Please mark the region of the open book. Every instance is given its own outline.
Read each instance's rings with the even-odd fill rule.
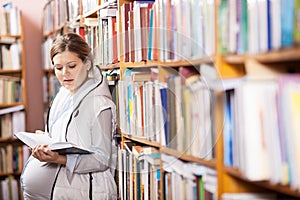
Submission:
[[[39,134],[27,132],[18,132],[14,134],[17,138],[18,138],[24,143],[31,148],[34,148],[36,145],[41,144],[48,144],[48,148],[53,151],[55,151],[62,155],[67,154],[86,154],[93,153],[87,149],[83,147],[79,147],[78,145],[73,144],[69,142],[56,142],[46,134]]]

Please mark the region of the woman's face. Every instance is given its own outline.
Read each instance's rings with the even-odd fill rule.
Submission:
[[[87,78],[87,70],[89,69],[89,65],[82,62],[82,61],[75,53],[68,51],[66,51],[61,53],[54,56],[53,58],[54,68],[55,74],[62,86],[69,90],[71,94],[74,94],[85,81]]]

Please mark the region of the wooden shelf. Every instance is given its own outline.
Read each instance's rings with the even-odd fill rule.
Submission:
[[[5,177],[13,175],[14,176],[20,176],[21,174],[21,172],[11,172],[9,173],[0,173],[0,177]]]
[[[162,147],[161,146],[159,143],[152,141],[147,140],[145,137],[139,137],[126,134],[122,133],[124,134],[122,134],[125,139],[127,139],[140,143],[150,146],[158,148]]]
[[[120,67],[134,68],[151,67],[163,66],[166,67],[172,67],[191,66],[197,66],[201,64],[209,64],[214,62],[214,58],[209,57],[205,57],[203,58],[195,59],[191,59],[176,61],[149,61],[131,62],[121,62],[119,63]]]
[[[105,66],[101,66],[100,64],[100,69],[103,70],[117,69],[121,68],[120,67],[119,63],[115,63],[113,64],[109,64]]]
[[[0,35],[0,39],[3,39],[1,38],[6,39],[4,38],[11,39],[16,39],[21,38],[21,35]]]
[[[54,71],[54,69],[50,68],[52,69],[43,69],[44,73],[53,73]]]
[[[223,58],[224,62],[228,63],[229,64],[244,64],[245,62],[246,55],[236,55],[232,54],[234,55],[224,55]]]
[[[291,186],[286,185],[274,184],[269,181],[252,181],[243,176],[241,172],[231,167],[225,166],[224,168],[224,172],[234,177],[247,182],[267,189],[278,192],[283,194],[288,195],[295,197],[300,198],[300,191],[295,190],[290,187]]]
[[[8,143],[20,141],[18,139],[14,138],[0,138],[0,143]]]
[[[214,160],[209,160],[201,159],[201,158],[186,154],[185,152],[180,152],[176,150],[165,147],[161,147],[161,153],[163,153],[171,155],[180,159],[184,161],[191,162],[199,163],[208,167],[216,169],[216,161]]]
[[[5,74],[18,73],[22,73],[22,69],[3,69],[5,70],[1,69],[0,72],[0,74]]]
[[[246,62],[247,58],[252,58],[262,63],[278,63],[296,61],[300,61],[300,47],[288,47],[290,48],[285,48],[278,50],[269,51],[264,53],[254,54],[250,54],[238,55],[234,54],[230,55],[226,55],[222,56],[223,59],[226,63],[235,65],[236,64],[243,64]]]
[[[176,150],[172,149],[162,146],[158,143],[153,141],[150,141],[143,137],[134,136],[126,134],[122,134],[125,139],[127,139],[140,143],[154,147],[160,148],[162,154],[163,153],[168,154],[179,158],[180,159],[189,162],[194,162],[202,164],[208,167],[215,168],[216,168],[216,161],[214,160],[207,160],[201,159],[201,158],[186,154],[185,152],[180,152]]]
[[[55,27],[55,29],[45,33],[43,33],[43,38],[46,38],[55,36],[60,32],[67,26],[67,22],[65,22],[63,23],[57,27]]]
[[[152,67],[156,67],[158,66],[158,62],[156,61],[142,61],[140,62],[120,62],[119,65],[120,67],[131,68],[140,68],[147,67],[145,68]]]
[[[171,67],[189,66],[196,66],[202,64],[206,64],[213,63],[214,61],[214,57],[202,57],[204,58],[193,59],[189,59],[177,61],[172,61],[158,62],[158,65],[162,66]]]
[[[253,59],[254,58],[260,62],[263,63],[270,63],[287,62],[296,61],[300,61],[300,48],[298,47],[293,47],[289,48],[285,48],[280,50],[272,51],[256,55],[253,55]]]
[[[20,102],[16,103],[4,104],[0,104],[0,109],[11,107],[20,105],[24,105],[25,107],[24,103],[18,103]]]

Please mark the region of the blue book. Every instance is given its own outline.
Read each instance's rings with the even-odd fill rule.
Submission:
[[[167,94],[167,88],[162,88],[161,90],[160,88],[161,100],[163,112],[164,125],[165,137],[166,142],[168,145],[169,138],[168,121],[168,107],[167,103],[168,105]]]
[[[281,1],[281,44],[283,47],[292,46],[293,44],[293,40],[294,22],[294,0],[283,0],[285,1]]]
[[[232,120],[231,105],[232,107],[230,100],[230,92],[226,92],[226,97],[224,111],[225,115],[224,126],[224,164],[228,166],[232,166],[233,164],[232,144],[232,135],[233,135],[232,131],[232,127],[233,123]]]
[[[271,0],[267,0],[267,27],[268,43],[268,50],[271,50],[272,48],[272,27],[271,23],[272,25],[271,10]]]
[[[148,46],[148,60],[153,60],[153,51],[152,53],[153,49],[152,51],[153,47],[153,19],[154,21],[153,17],[154,17],[153,13],[153,9],[150,9],[149,12],[150,12],[149,21],[149,31]]]

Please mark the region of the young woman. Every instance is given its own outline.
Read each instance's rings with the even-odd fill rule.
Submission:
[[[24,196],[24,199],[40,200],[45,199],[73,199],[117,199],[117,188],[111,171],[114,170],[116,159],[116,147],[114,144],[113,136],[115,129],[115,120],[116,118],[115,107],[110,94],[106,80],[102,75],[100,69],[93,65],[91,53],[91,49],[81,36],[73,33],[68,33],[56,39],[50,51],[50,57],[54,68],[55,74],[62,86],[57,94],[49,111],[48,116],[45,134],[48,134],[57,141],[68,141],[88,149],[94,153],[90,154],[73,154],[61,155],[48,149],[46,144],[41,144],[32,149],[32,155],[29,159],[23,171],[21,178],[21,183]]]

